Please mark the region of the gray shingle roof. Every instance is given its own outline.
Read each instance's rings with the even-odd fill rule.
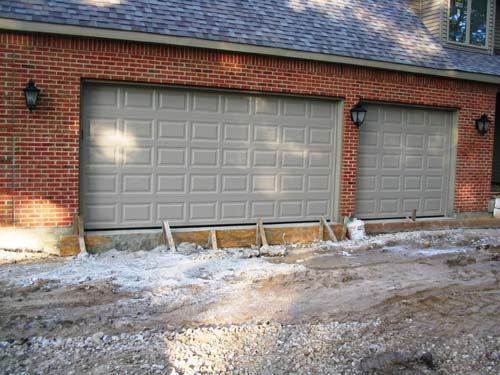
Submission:
[[[453,49],[447,48],[446,51],[450,60],[454,62],[454,66],[457,70],[476,73],[477,72],[485,74],[500,75],[500,55],[487,55],[479,53],[475,53]]]
[[[500,61],[496,56],[485,60],[483,55],[462,60],[458,51],[446,49],[432,37],[419,18],[411,9],[407,0],[213,0],[0,0],[0,16],[6,18],[71,25],[189,37],[327,54],[441,69],[454,69],[480,73],[500,75]]]

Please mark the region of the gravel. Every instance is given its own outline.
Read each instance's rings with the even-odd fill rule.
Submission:
[[[346,322],[312,323],[287,325],[274,322],[263,322],[238,325],[195,327],[184,328],[179,331],[158,331],[150,330],[131,334],[109,335],[99,332],[89,337],[80,337],[49,339],[41,337],[31,337],[22,342],[0,342],[2,372],[8,374],[103,374],[262,374],[354,374],[371,373],[468,374],[472,373],[489,374],[498,374],[500,362],[500,338],[491,336],[478,338],[471,334],[451,339],[444,339],[421,330],[418,325],[407,321],[404,332],[395,333],[382,319],[362,322]]]

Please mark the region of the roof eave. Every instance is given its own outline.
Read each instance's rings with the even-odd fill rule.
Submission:
[[[420,74],[495,84],[500,84],[500,76],[467,72],[451,69],[437,69],[404,64],[318,53],[271,47],[257,46],[239,43],[218,41],[186,37],[173,36],[140,32],[59,24],[19,20],[0,17],[0,29],[21,32],[43,33],[120,40],[151,43],[199,48],[210,49],[234,52],[266,55],[342,64]]]

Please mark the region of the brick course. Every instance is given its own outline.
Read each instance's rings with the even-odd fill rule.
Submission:
[[[360,99],[391,103],[433,106],[457,109],[459,126],[454,211],[461,212],[486,210],[489,197],[493,142],[493,130],[483,137],[475,131],[474,120],[485,112],[494,121],[497,86],[460,80],[319,62],[141,43],[35,34],[5,33],[0,33],[0,225],[25,227],[36,226],[70,226],[74,212],[78,211],[80,87],[83,79],[92,79],[194,86],[293,94],[325,96],[344,99],[344,120],[341,203],[341,214],[354,213],[355,198],[358,131],[350,120],[349,109]],[[30,114],[25,105],[22,90],[31,77],[42,90],[38,108]],[[15,150],[15,162],[11,159]]]

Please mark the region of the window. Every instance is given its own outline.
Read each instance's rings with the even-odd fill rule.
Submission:
[[[450,0],[448,30],[448,40],[452,42],[482,47],[486,47],[487,31],[488,0]]]

